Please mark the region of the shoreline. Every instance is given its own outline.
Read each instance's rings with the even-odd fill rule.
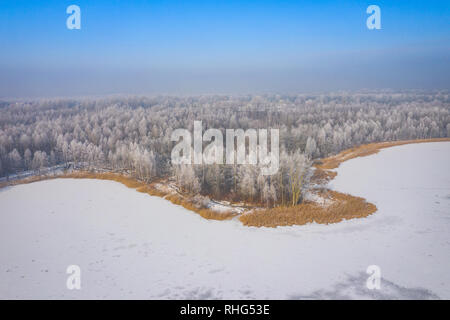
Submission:
[[[244,226],[267,227],[302,225],[309,223],[329,224],[351,219],[367,217],[377,211],[377,207],[363,198],[328,189],[326,186],[318,190],[318,194],[327,204],[321,204],[315,201],[307,200],[296,206],[290,207],[259,208],[247,210],[240,214],[230,211],[218,211],[197,206],[192,200],[193,196],[184,195],[176,191],[161,187],[161,181],[152,182],[148,184],[119,173],[99,173],[84,171],[71,172],[50,176],[35,176],[23,179],[0,183],[0,188],[54,179],[89,179],[106,180],[118,182],[141,193],[145,193],[151,196],[157,196],[167,200],[176,205],[180,205],[186,209],[194,212],[206,219],[221,220],[228,220],[238,216]],[[312,180],[317,183],[326,184],[338,174],[333,169],[338,168],[341,163],[354,158],[367,156],[378,153],[381,149],[408,144],[450,141],[450,138],[435,138],[433,139],[409,140],[373,143],[347,149],[333,156],[316,160],[314,166],[315,170]],[[230,207],[236,205],[230,202]]]
[[[346,220],[358,218],[364,218],[376,212],[378,208],[364,198],[328,189],[326,185],[337,176],[337,172],[333,170],[339,167],[342,162],[359,157],[364,157],[378,153],[381,149],[408,144],[439,142],[449,142],[450,138],[433,138],[431,139],[405,140],[372,143],[363,145],[344,150],[337,154],[323,159],[316,160],[314,165],[315,171],[312,178],[312,182],[324,186],[319,192],[325,192],[326,199],[331,199],[332,203],[328,206],[321,206],[320,204],[312,202],[305,202],[293,207],[279,207],[264,209],[258,211],[242,214],[238,219],[246,226],[259,226],[272,227],[283,226],[302,225],[313,222],[323,224],[337,223]]]
[[[338,168],[341,163],[354,158],[367,156],[378,153],[380,150],[391,147],[404,145],[411,144],[423,143],[440,142],[445,142],[450,141],[450,138],[432,138],[428,139],[406,140],[393,141],[381,142],[366,144],[344,150],[337,154],[326,158],[317,160],[321,164],[315,164],[316,168],[325,170],[329,170]]]
[[[0,189],[5,187],[31,183],[56,179],[89,179],[114,181],[122,184],[129,188],[135,189],[138,192],[145,193],[151,196],[157,196],[167,200],[176,205],[180,205],[186,209],[194,212],[206,219],[221,220],[231,219],[237,215],[231,212],[219,212],[206,208],[201,208],[197,207],[184,196],[174,191],[173,192],[165,191],[157,187],[158,182],[154,182],[147,184],[136,179],[119,173],[99,173],[84,171],[76,171],[71,173],[66,173],[50,176],[34,176],[26,179],[16,180],[0,184]]]

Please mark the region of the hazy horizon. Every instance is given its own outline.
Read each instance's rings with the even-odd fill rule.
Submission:
[[[0,98],[22,98],[130,94],[174,94],[189,95],[208,94],[295,93],[389,89],[450,89],[450,34],[448,22],[450,6],[449,1],[397,1],[393,3],[382,1],[349,1],[345,3],[334,1],[307,2],[303,1],[221,1],[217,2],[137,1],[131,3],[124,1],[46,1],[32,2],[20,1],[0,1],[0,36],[2,40],[0,55]],[[66,26],[66,8],[74,3],[81,8],[81,30],[69,30]],[[366,26],[367,17],[366,8],[373,3],[381,8],[381,30],[369,30]]]

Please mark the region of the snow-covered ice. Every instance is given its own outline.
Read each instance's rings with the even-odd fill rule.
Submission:
[[[380,209],[372,216],[331,225],[312,225],[276,228],[251,228],[242,226],[238,221],[210,221],[160,198],[142,194],[113,181],[58,179],[0,189],[0,298],[151,298],[155,299],[178,298],[196,299],[285,298],[409,298],[413,299],[450,298],[450,142],[406,145],[382,150],[379,154],[347,161],[337,169],[339,175],[331,182],[334,189],[365,197]],[[66,285],[66,268],[70,265],[81,266],[81,290],[67,290]],[[378,265],[381,269],[381,290],[366,289],[368,265]]]

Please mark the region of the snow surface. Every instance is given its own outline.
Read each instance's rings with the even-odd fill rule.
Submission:
[[[58,179],[0,189],[0,298],[72,298],[205,299],[223,298],[228,299],[258,298],[289,299],[317,298],[321,299],[350,298],[387,299],[391,298],[422,299],[450,298],[450,142],[407,145],[382,150],[379,154],[350,160],[342,164],[332,185],[334,189],[365,197],[380,209],[372,216],[331,225],[311,225],[276,228],[251,228],[242,226],[239,221],[210,221],[160,198],[142,194],[113,181]],[[381,290],[366,289],[367,267],[375,264],[381,268]],[[68,290],[66,268],[70,265],[79,265],[81,269],[81,290]]]

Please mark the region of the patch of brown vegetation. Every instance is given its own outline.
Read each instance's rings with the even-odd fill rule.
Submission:
[[[185,200],[180,196],[177,194],[173,194],[166,197],[164,198],[175,204],[180,205],[189,210],[193,211],[197,213],[204,218],[208,219],[219,220],[226,220],[231,218],[235,216],[235,214],[231,212],[219,212],[212,210],[204,208],[198,208],[197,206],[193,205],[193,203]]]
[[[358,197],[333,191],[325,191],[332,202],[329,206],[322,206],[314,202],[305,202],[299,205],[292,207],[277,207],[269,209],[254,210],[240,216],[240,220],[245,226],[268,227],[286,226],[297,225],[301,225],[314,222],[324,224],[336,223],[345,220],[366,217],[377,210],[375,205],[367,202],[365,199]]]
[[[323,170],[316,167],[316,169],[314,172],[313,176],[311,177],[311,181],[316,183],[319,184],[324,184],[327,182],[332,180],[337,174],[336,172],[327,170]]]

